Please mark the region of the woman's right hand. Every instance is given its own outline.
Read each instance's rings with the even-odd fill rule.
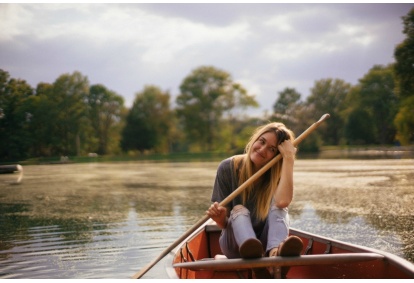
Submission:
[[[224,228],[227,226],[227,211],[226,207],[220,206],[218,202],[214,202],[209,208],[206,212],[206,213],[210,218],[216,222],[219,227]]]

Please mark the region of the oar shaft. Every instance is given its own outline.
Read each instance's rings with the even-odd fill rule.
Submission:
[[[189,229],[178,239],[160,254],[157,258],[152,261],[147,265],[140,271],[133,275],[132,279],[139,279],[150,269],[159,261],[164,257],[179,244],[189,236],[202,225],[210,218],[208,215],[205,215],[194,225]],[[233,200],[234,198],[255,181],[265,172],[283,157],[279,154],[275,157],[246,181],[222,201],[220,203],[221,206],[225,206]],[[298,137],[294,140],[293,144],[296,146],[312,132],[326,119],[329,118],[329,114],[324,114],[318,121],[313,124]]]

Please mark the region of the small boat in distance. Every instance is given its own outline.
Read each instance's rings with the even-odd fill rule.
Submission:
[[[219,243],[219,238],[221,230],[213,221],[209,220],[167,255],[167,275],[173,279],[251,279],[256,278],[255,269],[266,268],[273,271],[273,278],[300,279],[414,279],[414,264],[402,258],[384,251],[356,245],[320,236],[295,229],[290,228],[290,235],[296,235],[302,239],[304,246],[301,256],[291,257],[266,257],[255,259],[213,259],[216,255],[221,254]],[[285,267],[289,267],[287,274],[283,276],[281,271]]]
[[[21,165],[17,164],[14,164],[10,165],[0,165],[0,174],[12,174],[16,172],[19,172],[19,176],[15,182],[12,182],[12,184],[16,184],[20,183],[23,177],[23,168]]]

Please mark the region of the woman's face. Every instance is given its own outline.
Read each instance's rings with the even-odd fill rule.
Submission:
[[[267,132],[263,134],[253,143],[250,155],[251,160],[254,165],[254,170],[256,171],[263,167],[267,163],[276,155],[277,151],[277,139],[275,133]]]

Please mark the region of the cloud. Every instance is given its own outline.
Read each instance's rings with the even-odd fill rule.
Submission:
[[[302,95],[302,100],[306,97],[315,80],[326,78],[339,78],[354,84],[375,64],[387,64],[393,62],[393,51],[396,45],[404,39],[401,17],[407,14],[411,8],[412,4],[0,4],[0,51],[0,67],[14,77],[24,79],[34,87],[41,82],[53,83],[60,75],[77,71],[88,77],[91,84],[101,83],[124,97],[128,108],[132,103],[136,92],[141,91],[145,85],[152,84],[170,91],[173,100],[179,92],[179,86],[184,78],[195,68],[205,65],[214,66],[230,73],[235,81],[240,82],[251,94],[255,94],[261,106],[255,113],[270,110],[277,97],[277,93],[287,87],[296,88]]]

